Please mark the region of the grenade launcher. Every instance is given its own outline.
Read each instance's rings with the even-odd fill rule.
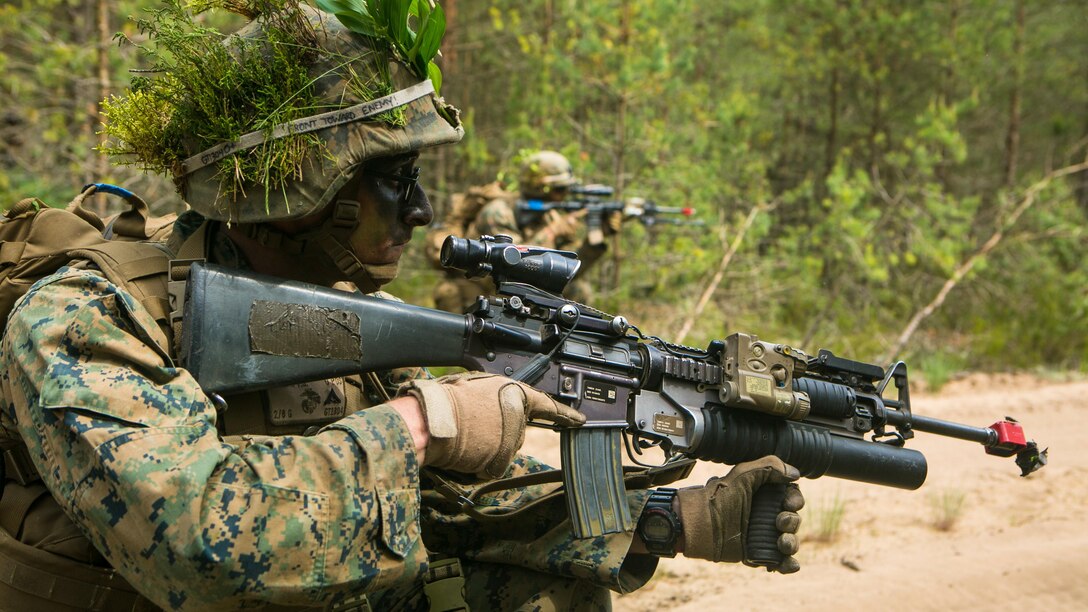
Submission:
[[[632,528],[624,487],[622,449],[636,464],[645,449],[658,446],[668,462],[695,459],[734,464],[774,454],[810,478],[829,476],[906,489],[920,488],[927,475],[926,457],[904,445],[918,431],[981,443],[989,455],[1013,457],[1025,476],[1046,464],[1046,451],[1026,439],[1022,427],[1009,417],[988,427],[972,427],[912,413],[906,364],[899,362],[888,368],[847,359],[822,349],[815,355],[738,332],[698,350],[646,335],[628,321],[559,296],[581,265],[573,253],[512,244],[507,237],[460,238],[449,236],[442,245],[441,262],[470,276],[492,275],[498,287],[496,296],[483,296],[463,315],[198,263],[192,266],[185,290],[182,361],[208,394],[226,394],[407,366],[454,366],[504,375],[525,382],[580,410],[588,419],[582,427],[560,430],[564,484],[575,535],[585,538]],[[754,499],[749,539],[749,557],[765,566],[778,563],[774,522],[784,491],[763,487]]]

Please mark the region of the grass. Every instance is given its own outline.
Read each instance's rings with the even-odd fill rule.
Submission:
[[[813,509],[813,527],[806,539],[811,541],[828,543],[837,540],[845,510],[846,502],[837,494],[830,500]]]
[[[933,515],[931,524],[936,530],[945,532],[952,531],[962,515],[966,495],[963,491],[951,490],[945,490],[938,493],[930,493],[929,500]]]
[[[920,355],[918,359],[918,366],[930,392],[937,392],[965,367],[966,361],[963,356],[941,351],[936,351],[931,353]]]

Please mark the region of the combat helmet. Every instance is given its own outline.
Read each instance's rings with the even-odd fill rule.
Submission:
[[[163,127],[162,150],[141,149],[142,141],[106,123],[106,133],[117,138],[105,152],[133,156],[146,168],[169,170],[185,203],[208,219],[245,224],[302,217],[325,208],[367,160],[459,141],[464,134],[457,110],[440,98],[425,69],[406,63],[388,39],[360,35],[344,26],[337,16],[291,0],[277,2],[254,2],[249,5],[280,8],[273,14],[254,14],[248,26],[206,48],[209,54],[222,56],[217,64],[233,64],[241,79],[264,66],[270,72],[275,61],[293,61],[301,73],[297,90],[284,82],[284,104],[274,105],[275,116],[240,116],[243,122],[229,138],[210,138],[199,120],[202,113],[209,113],[207,99],[244,106],[238,83],[224,83],[222,91],[202,92],[203,96],[185,95],[184,72],[158,80],[167,91],[159,92],[167,119]],[[128,99],[108,101],[102,106],[108,120],[123,103],[157,91],[148,82],[134,85]],[[276,176],[259,175],[266,166],[280,171]],[[174,2],[174,18],[183,19],[179,4]],[[256,167],[258,176],[242,169]],[[197,65],[195,78],[202,78]],[[216,65],[214,56],[206,65]]]
[[[523,195],[530,197],[542,197],[557,189],[569,187],[577,182],[574,176],[572,167],[567,158],[558,152],[547,150],[541,150],[527,157],[522,163],[519,178],[519,189]]]

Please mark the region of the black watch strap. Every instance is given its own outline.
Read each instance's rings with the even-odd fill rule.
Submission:
[[[682,524],[679,517],[674,509],[674,502],[677,496],[677,490],[673,488],[662,487],[657,489],[650,489],[650,497],[644,508],[638,524],[638,532],[648,552],[656,556],[672,558],[676,556],[676,546],[682,536]]]

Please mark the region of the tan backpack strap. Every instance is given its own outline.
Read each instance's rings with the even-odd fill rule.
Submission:
[[[112,612],[136,612],[160,610],[148,600],[137,593],[115,570],[80,563],[20,542],[4,531],[0,531],[0,608],[7,610],[45,610],[64,609]]]
[[[173,333],[170,323],[170,313],[167,274],[171,256],[164,246],[150,243],[111,241],[100,245],[75,250],[70,253],[71,257],[85,258],[94,262],[110,281],[126,290],[146,308],[156,321],[162,336],[151,339],[169,356]]]
[[[46,203],[39,199],[34,197],[30,197],[21,200],[4,212],[4,216],[8,219],[13,219],[28,212],[35,211],[48,207]]]
[[[100,232],[105,229],[105,223],[97,214],[83,207],[85,200],[99,191],[99,184],[90,184],[85,186],[81,192],[66,206],[66,210],[75,214],[93,226]]]
[[[14,537],[20,537],[20,531],[32,505],[44,495],[49,495],[48,489],[40,481],[19,486],[4,486],[4,512],[0,514],[0,527]]]

